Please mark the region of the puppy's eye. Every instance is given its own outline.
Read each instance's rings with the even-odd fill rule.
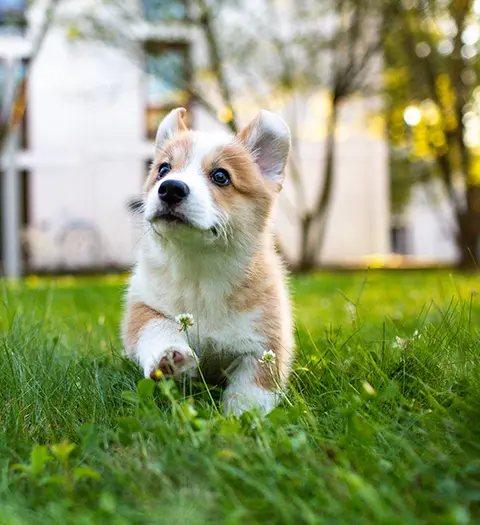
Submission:
[[[223,168],[219,168],[214,170],[211,174],[211,178],[212,182],[219,186],[226,186],[230,184],[231,182],[230,176],[228,172],[224,169]]]
[[[166,162],[163,162],[159,167],[156,180],[158,181],[159,180],[170,172],[171,170],[172,169],[170,164]]]

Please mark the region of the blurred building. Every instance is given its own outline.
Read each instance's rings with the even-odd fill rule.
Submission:
[[[458,247],[455,242],[456,221],[455,214],[450,202],[443,193],[443,188],[438,181],[413,185],[408,202],[400,214],[393,216],[391,222],[391,244],[393,252],[402,255],[411,256],[420,263],[427,264],[456,264],[459,257]]]
[[[185,99],[186,89],[201,62],[202,46],[198,36],[181,25],[186,10],[180,0],[143,1],[137,6],[147,21],[154,24],[156,31],[139,30],[138,42],[143,51],[134,57],[122,49],[94,40],[75,38],[75,29],[59,23],[50,29],[28,78],[28,103],[23,125],[17,138],[15,154],[3,160],[3,177],[7,168],[17,173],[17,194],[21,207],[19,218],[24,244],[22,256],[29,271],[93,268],[123,268],[131,264],[138,233],[128,204],[140,194],[153,151],[153,139],[159,120],[173,107],[186,104],[191,110],[193,128],[212,129],[222,125],[199,106]],[[390,252],[390,229],[387,150],[383,135],[364,131],[372,108],[366,100],[358,99],[342,108],[335,159],[336,179],[325,244],[321,259],[325,263],[356,263],[369,254]],[[32,56],[30,26],[35,25],[35,13],[26,14],[26,0],[0,0],[0,80],[12,75],[22,76],[22,67]],[[308,198],[319,184],[319,175],[323,154],[322,139],[308,132],[308,121],[299,146]],[[290,256],[295,257],[299,240],[299,229],[291,218],[292,184],[287,183],[275,214],[279,235]],[[313,117],[322,105],[320,94],[302,102]],[[244,125],[253,114],[251,107],[239,114]],[[76,10],[83,3],[73,1]]]

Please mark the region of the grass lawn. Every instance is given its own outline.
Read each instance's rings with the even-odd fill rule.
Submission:
[[[30,277],[23,284],[0,285],[0,524],[210,524],[301,523],[404,524],[412,523],[455,524],[480,523],[480,309],[479,278],[439,272],[328,273],[293,279],[297,321],[298,357],[285,402],[263,421],[248,413],[239,420],[223,418],[201,385],[178,386],[163,380],[157,389],[121,356],[118,325],[121,313],[122,279],[117,277],[49,280]]]

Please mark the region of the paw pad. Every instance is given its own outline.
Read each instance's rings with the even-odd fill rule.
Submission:
[[[178,350],[171,349],[164,352],[157,367],[150,373],[150,378],[154,380],[158,380],[162,377],[177,377],[188,371],[192,371],[196,368],[196,364],[193,353],[190,349],[188,354]]]

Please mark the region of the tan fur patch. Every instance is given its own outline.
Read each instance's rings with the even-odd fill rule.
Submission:
[[[275,363],[268,367],[259,362],[255,381],[259,386],[268,390],[275,390],[286,380],[292,361],[292,356],[285,346],[293,348],[293,341],[289,345],[281,329],[291,324],[290,313],[288,302],[282,305],[283,289],[286,273],[273,245],[273,239],[268,231],[260,231],[261,241],[255,256],[251,262],[245,278],[233,292],[231,298],[232,307],[241,312],[260,311],[264,314],[257,327],[258,331],[264,335],[267,341],[266,349],[274,352],[276,356]],[[234,207],[241,207],[245,200],[255,204],[256,225],[265,225],[277,190],[276,184],[262,176],[245,148],[241,142],[234,142],[205,158],[203,164],[204,173],[209,177],[212,170],[220,167],[225,169],[230,173],[232,184],[226,187],[217,187],[212,183],[213,188],[212,192],[216,203],[224,209],[230,210]]]
[[[266,246],[259,250],[252,263],[245,279],[236,289],[232,297],[232,305],[239,311],[245,312],[258,310],[262,312],[262,319],[258,322],[257,329],[267,340],[266,349],[274,352],[276,357],[275,363],[268,367],[260,363],[255,379],[256,383],[263,388],[272,390],[283,384],[288,374],[293,357],[287,348],[293,348],[293,341],[287,341],[283,330],[285,326],[290,327],[291,321],[288,302],[282,302],[284,281],[286,276],[281,261],[272,246],[267,246],[272,240],[268,237],[265,241]]]
[[[264,219],[268,215],[273,198],[273,189],[258,171],[249,154],[240,142],[234,142],[224,147],[220,148],[204,158],[202,162],[203,171],[210,185],[213,198],[218,207],[228,212],[236,208],[240,208],[246,201],[253,202],[258,212],[262,214]],[[230,175],[232,184],[225,187],[216,186],[211,180],[211,175],[214,170],[223,167]]]
[[[126,343],[130,346],[134,346],[138,341],[140,332],[145,325],[152,320],[157,319],[161,319],[165,317],[164,315],[157,311],[142,303],[130,303],[127,308],[126,327]]]
[[[273,365],[269,366],[259,363],[259,369],[254,377],[254,381],[256,385],[264,389],[269,391],[273,391],[278,390],[281,385],[281,382],[279,378],[278,365]]]

